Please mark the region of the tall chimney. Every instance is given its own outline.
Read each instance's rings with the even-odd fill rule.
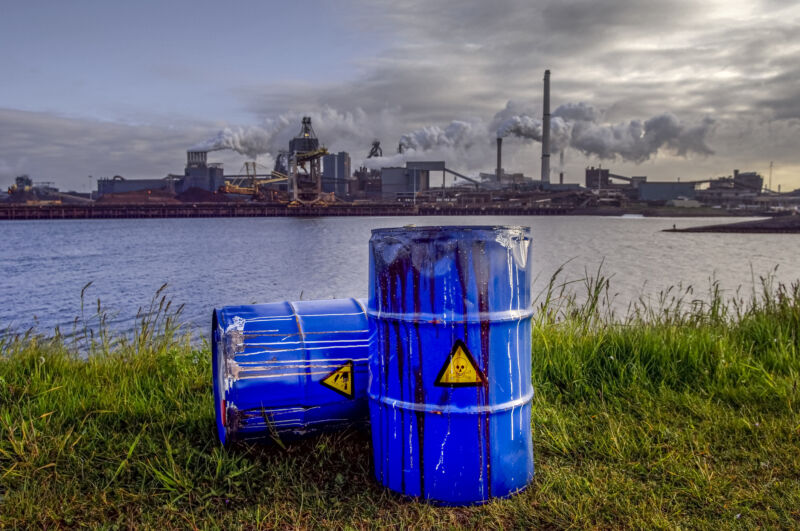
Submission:
[[[541,181],[549,184],[550,164],[550,100],[550,71],[545,69],[544,80],[543,117],[542,152]]]
[[[496,139],[497,143],[497,160],[496,177],[498,182],[500,181],[502,174],[502,139],[503,138],[499,137]]]
[[[559,153],[559,184],[563,184],[564,174],[564,149],[561,149]]]

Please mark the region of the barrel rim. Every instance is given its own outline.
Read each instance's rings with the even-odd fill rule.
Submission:
[[[220,361],[219,357],[222,355],[219,351],[219,347],[217,337],[220,321],[217,308],[212,311],[211,341],[212,359],[212,389],[214,401],[215,421],[218,438],[223,445],[229,444],[229,435],[225,417],[225,391],[221,386]]]
[[[446,312],[439,314],[424,312],[417,313],[413,312],[386,312],[368,304],[366,311],[367,317],[379,320],[449,325],[469,323],[492,322],[522,321],[531,318],[537,311],[533,305],[523,308],[485,312],[462,313]]]
[[[372,236],[384,234],[409,233],[421,233],[451,231],[498,231],[502,230],[506,231],[521,231],[524,233],[529,234],[531,230],[529,226],[517,225],[440,225],[442,226],[398,227],[394,227],[371,229]]]

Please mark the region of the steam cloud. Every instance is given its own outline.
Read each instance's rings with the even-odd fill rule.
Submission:
[[[555,152],[571,147],[589,155],[594,155],[604,159],[620,158],[637,163],[647,160],[661,149],[667,149],[680,156],[692,154],[710,155],[714,153],[705,141],[714,124],[713,118],[705,118],[699,124],[691,125],[684,123],[671,113],[664,113],[643,121],[637,120],[616,124],[603,124],[601,111],[590,105],[582,102],[561,105],[551,114],[551,148]],[[400,165],[415,155],[429,154],[457,155],[460,159],[484,158],[477,166],[483,166],[489,158],[495,136],[502,137],[511,136],[541,141],[543,130],[542,120],[533,117],[518,104],[510,101],[490,124],[478,121],[471,122],[456,120],[443,128],[435,125],[427,126],[402,135],[401,142],[406,150],[403,154],[366,160],[364,164],[371,168]]]
[[[215,136],[204,142],[194,146],[192,150],[202,151],[233,150],[254,159],[259,155],[267,154],[273,151],[275,138],[281,131],[290,125],[289,117],[283,115],[276,118],[268,119],[263,127],[257,126],[230,128],[225,128],[219,131]]]
[[[444,158],[455,157],[463,160],[470,148],[479,143],[487,143],[486,127],[482,124],[458,120],[454,120],[444,128],[436,125],[429,125],[401,135],[400,142],[404,152],[379,157],[365,158],[360,164],[369,169],[379,169],[383,167],[396,167],[404,165],[408,159],[412,159],[416,156],[440,156]],[[391,149],[395,146],[384,146],[384,150]]]
[[[588,155],[595,155],[603,159],[612,159],[618,156],[625,160],[639,163],[647,160],[660,149],[666,148],[681,156],[686,156],[691,153],[709,155],[714,153],[705,141],[715,122],[709,116],[696,125],[687,125],[670,113],[663,113],[644,121],[632,120],[626,123],[612,124],[600,124],[600,113],[593,106],[583,103],[561,105],[551,116],[551,144],[553,151],[559,151],[571,146]],[[542,120],[525,113],[512,114],[516,104],[509,102],[505,110],[497,114],[494,120],[500,122],[497,131],[497,137],[513,136],[540,141],[542,137]]]
[[[372,170],[379,170],[386,167],[400,167],[404,165],[410,156],[412,156],[415,152],[413,149],[402,153],[399,153],[392,155],[377,157],[363,159],[360,165]]]
[[[288,112],[266,120],[262,126],[224,128],[211,138],[191,148],[200,151],[232,150],[252,158],[266,154],[276,155],[278,151],[287,149],[290,139],[300,132],[302,116],[311,116],[312,126],[322,141],[333,140],[341,150],[342,144],[363,146],[366,151],[370,138],[387,137],[388,124],[398,121],[385,113],[368,116],[361,108],[351,112],[341,112],[328,106],[318,111],[308,113]]]
[[[216,136],[200,144],[195,145],[191,150],[200,151],[214,151],[228,149],[236,151],[251,158],[255,158],[261,154],[269,153],[269,144],[273,134],[260,127],[239,128],[234,129],[226,128],[218,132]]]
[[[468,120],[454,120],[445,126],[429,125],[398,135],[397,124],[401,121],[394,111],[388,110],[370,115],[359,109],[352,112],[341,112],[329,107],[310,113],[289,112],[267,120],[260,126],[224,128],[211,138],[191,149],[211,151],[229,149],[252,158],[286,149],[290,139],[298,133],[303,114],[311,116],[313,126],[323,143],[332,142],[331,151],[345,150],[354,155],[354,166],[363,165],[372,169],[404,165],[407,160],[435,157],[452,162],[454,168],[469,172],[486,167],[494,158],[494,138],[510,136],[540,141],[542,137],[542,120],[533,116],[533,112],[514,102],[508,102],[505,108],[498,112],[490,122],[476,118]],[[604,123],[600,110],[586,103],[571,103],[557,107],[551,117],[551,146],[554,153],[570,147],[602,159],[620,158],[637,163],[647,160],[660,150],[666,149],[680,156],[692,154],[714,154],[705,141],[714,125],[713,119],[707,118],[696,124],[684,123],[671,113],[664,113],[643,121],[637,120],[615,124]],[[359,160],[355,153],[366,157],[371,141],[376,138],[390,139],[399,137],[404,153],[392,153],[397,145],[390,141],[383,143],[387,156]]]
[[[464,121],[453,120],[448,126],[443,129],[437,126],[427,126],[401,136],[400,142],[407,149],[411,149],[417,151],[427,151],[437,148],[445,147],[450,148],[461,148],[468,149],[476,140],[475,131],[473,125]],[[478,133],[482,136],[483,132]]]

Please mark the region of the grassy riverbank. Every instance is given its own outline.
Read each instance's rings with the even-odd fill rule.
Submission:
[[[533,335],[533,376],[536,393],[533,410],[536,477],[531,489],[511,499],[471,508],[441,508],[405,501],[386,492],[372,480],[368,437],[352,431],[285,446],[219,448],[214,431],[208,348],[192,347],[180,333],[165,304],[142,320],[135,337],[121,340],[88,331],[70,339],[24,334],[2,339],[0,361],[0,526],[47,527],[111,524],[166,528],[245,527],[587,527],[798,527],[800,519],[800,285],[771,287],[768,279],[752,304],[725,298],[715,286],[701,303],[690,290],[669,290],[654,302],[633,304],[624,318],[609,313],[607,280],[589,280],[581,304],[555,288],[542,300]],[[93,352],[86,361],[76,351],[88,348]]]

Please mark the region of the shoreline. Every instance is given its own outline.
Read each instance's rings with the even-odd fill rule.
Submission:
[[[390,216],[478,216],[482,215],[549,216],[605,216],[610,217],[626,215],[649,217],[753,217],[773,216],[772,213],[761,211],[732,211],[708,208],[646,207],[611,208],[578,208],[552,205],[532,207],[496,204],[481,206],[438,206],[434,204],[414,205],[392,204],[342,204],[291,206],[271,203],[198,203],[176,204],[164,203],[61,205],[0,204],[0,220],[83,219],[196,218],[267,217],[339,217]]]
[[[93,349],[89,357],[81,358],[64,338],[24,334],[6,341],[0,359],[0,528],[59,528],[116,526],[126,528],[238,528],[244,524],[259,528],[332,528],[419,527],[516,528],[650,528],[657,527],[724,528],[734,521],[743,527],[796,528],[800,520],[798,474],[798,353],[797,318],[800,307],[800,284],[774,286],[764,279],[758,299],[729,313],[720,291],[706,306],[693,303],[693,296],[647,309],[627,323],[613,324],[595,300],[543,308],[531,324],[533,402],[529,408],[536,473],[529,488],[508,499],[468,508],[431,506],[392,495],[374,479],[370,434],[352,428],[301,440],[221,447],[217,435],[213,405],[211,353],[207,347],[193,347],[168,318],[144,322],[134,343],[96,334],[81,339]]]
[[[676,228],[668,229],[664,229],[663,232],[685,233],[739,233],[762,234],[800,234],[800,216],[796,215],[785,215],[763,220],[711,225],[678,229]]]

